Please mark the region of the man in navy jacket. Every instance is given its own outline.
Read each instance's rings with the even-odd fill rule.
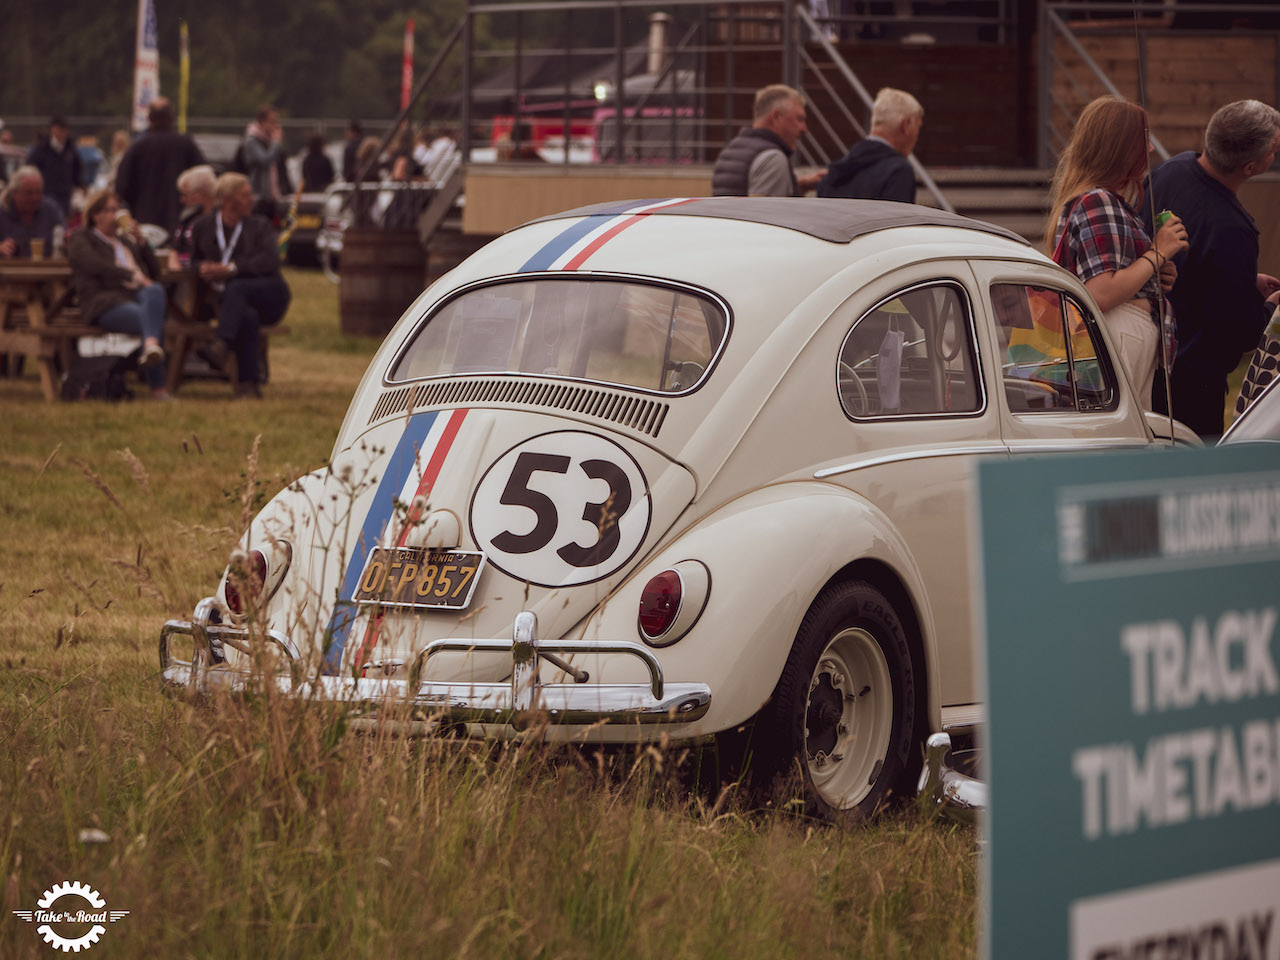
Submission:
[[[818,197],[838,197],[856,199],[875,199],[914,202],[916,189],[915,174],[907,158],[915,147],[923,122],[923,108],[911,94],[892,88],[883,88],[877,94],[872,108],[871,129],[868,137],[854,146],[842,159],[831,165],[825,178],[817,186]]]
[[[1179,273],[1168,296],[1176,317],[1177,353],[1170,381],[1174,416],[1206,439],[1222,434],[1228,377],[1246,353],[1255,349],[1273,309],[1280,280],[1258,272],[1259,230],[1236,196],[1245,181],[1271,168],[1280,140],[1280,112],[1254,99],[1230,103],[1215,112],[1206,129],[1204,154],[1187,151],[1172,158],[1153,171],[1152,202],[1142,204],[1149,231],[1152,209],[1169,209],[1180,217],[1188,232],[1190,247],[1173,259]],[[1162,377],[1153,392],[1153,406],[1161,413],[1167,412]]]

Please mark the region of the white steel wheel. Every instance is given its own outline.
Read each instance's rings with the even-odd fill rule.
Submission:
[[[755,721],[753,740],[757,775],[767,784],[797,767],[802,775],[806,807],[816,815],[833,819],[871,815],[887,799],[911,795],[918,761],[914,732],[918,693],[909,639],[897,612],[882,592],[867,582],[854,580],[833,584],[823,590],[806,613],[772,697]]]
[[[893,734],[894,708],[892,683],[885,657],[875,638],[862,627],[849,627],[836,634],[819,657],[810,681],[805,716],[805,741],[804,758],[810,782],[818,796],[835,809],[847,809],[860,803],[870,794],[882,770]]]

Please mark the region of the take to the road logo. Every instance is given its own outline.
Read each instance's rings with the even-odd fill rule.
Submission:
[[[115,922],[128,914],[128,910],[106,910],[106,902],[97,891],[83,883],[74,881],[55,884],[37,902],[39,909],[11,911],[21,919],[39,924],[37,931],[50,946],[65,952],[78,952],[91,946],[98,941],[106,929],[106,924]]]

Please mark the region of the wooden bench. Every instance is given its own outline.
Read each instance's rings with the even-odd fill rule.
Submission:
[[[166,319],[165,332],[165,346],[167,367],[166,386],[170,393],[176,393],[185,378],[185,365],[192,350],[203,344],[212,342],[216,335],[217,325],[198,320],[172,318]],[[263,326],[259,332],[264,370],[268,359],[268,347],[272,337],[290,334],[290,328],[283,325]],[[231,369],[228,373],[232,384],[236,382],[234,351],[231,355]]]
[[[101,335],[105,332],[100,327],[80,322],[78,309],[64,310],[55,323],[33,326],[18,317],[0,332],[0,353],[35,358],[44,397],[49,402],[59,400],[61,393],[61,376],[77,353],[77,344],[80,337]]]
[[[36,358],[44,399],[51,402],[58,400],[61,393],[61,373],[76,354],[78,339],[82,336],[102,334],[101,328],[84,323],[77,307],[73,304],[69,266],[65,260],[19,261],[0,261],[0,352]]]

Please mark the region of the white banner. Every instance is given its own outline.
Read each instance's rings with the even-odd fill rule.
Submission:
[[[139,0],[138,7],[132,126],[135,131],[145,130],[148,126],[148,107],[159,95],[159,64],[157,28],[154,0]]]

